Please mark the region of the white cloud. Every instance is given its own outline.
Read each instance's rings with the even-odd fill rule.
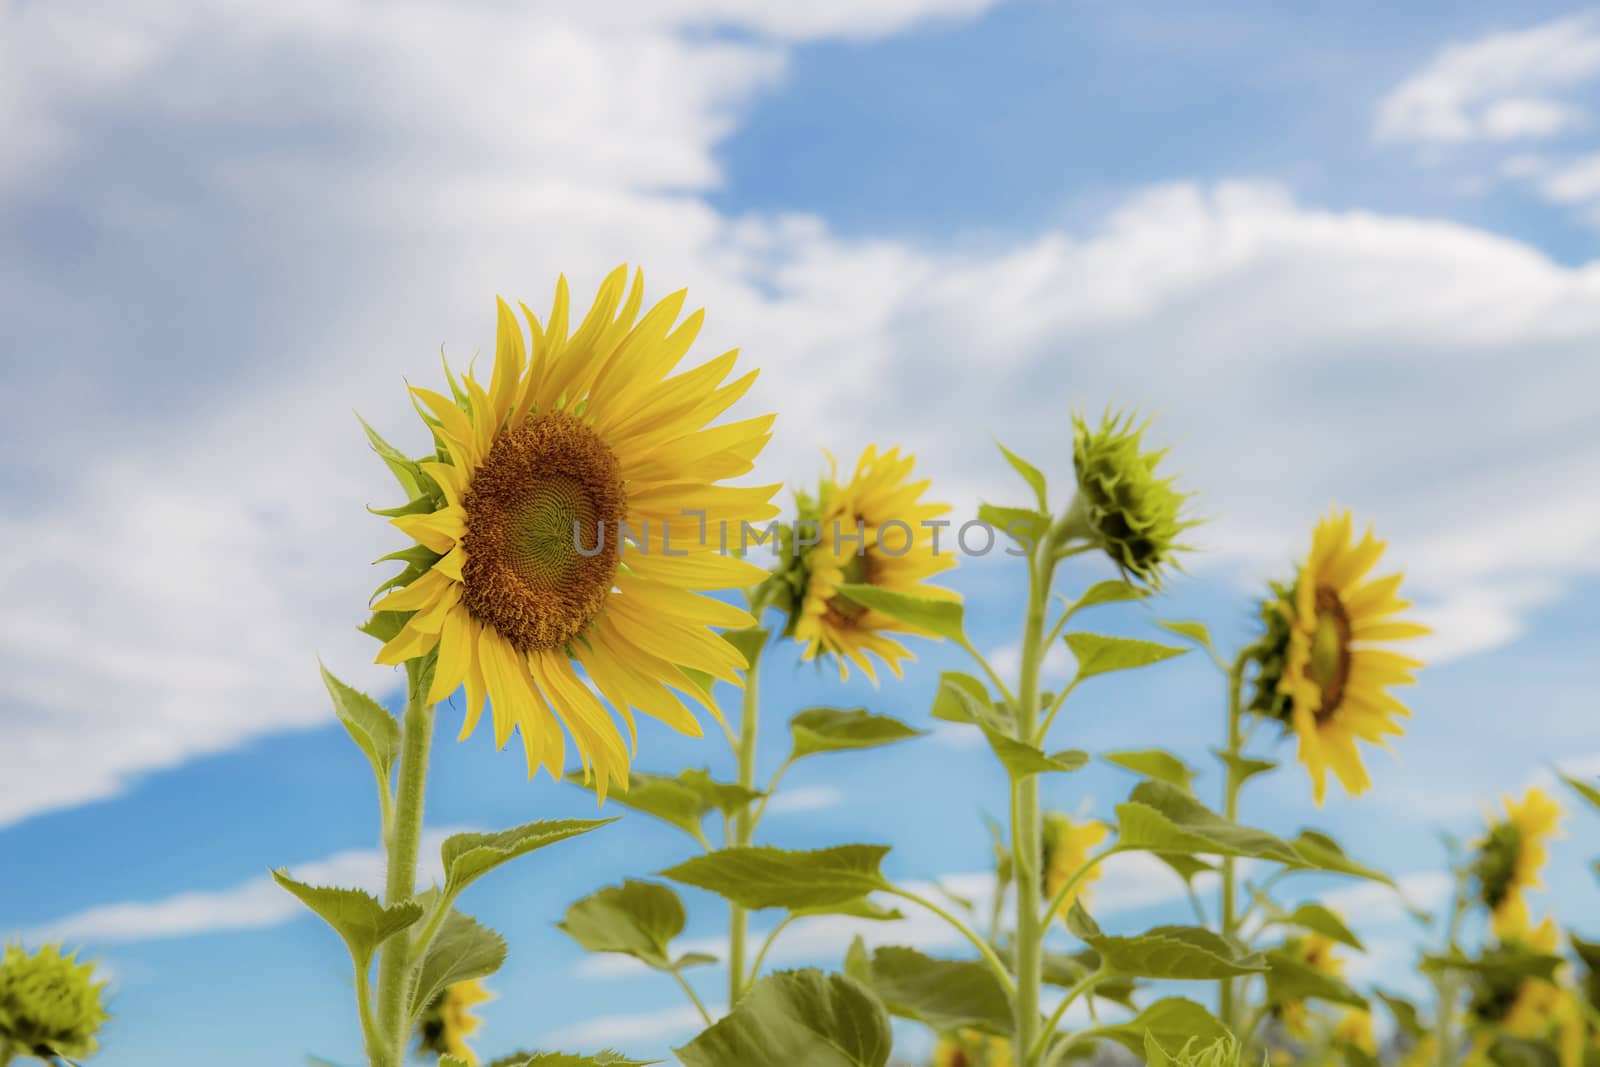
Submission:
[[[845,794],[841,788],[830,786],[810,786],[780,791],[768,803],[768,814],[783,814],[806,813],[832,809],[844,804]]]
[[[1396,880],[1399,892],[1379,883],[1363,882],[1340,887],[1322,895],[1322,903],[1343,917],[1347,925],[1356,931],[1411,921],[1407,907],[1430,913],[1435,912],[1447,902],[1453,887],[1450,873],[1439,871],[1421,871],[1399,876]]]
[[[1583,125],[1587,115],[1568,97],[1600,75],[1600,19],[1588,13],[1523,29],[1496,33],[1469,42],[1452,44],[1442,49],[1427,65],[1396,87],[1379,105],[1376,123],[1378,136],[1384,140],[1458,143],[1474,141],[1545,138]]]
[[[123,902],[94,907],[21,932],[21,940],[32,943],[58,941],[95,946],[273,927],[309,915],[303,905],[267,876],[261,875],[220,890],[192,890],[154,901]],[[310,885],[337,885],[381,893],[385,878],[385,857],[380,850],[351,850],[317,861],[289,866],[290,875]],[[424,886],[443,881],[438,846],[453,830],[426,832],[422,843],[418,885]]]
[[[626,1046],[632,1043],[655,1042],[687,1038],[703,1028],[704,1023],[697,1009],[691,1006],[651,1012],[632,1012],[620,1015],[599,1016],[564,1027],[550,1034],[543,1043],[552,1048],[583,1049],[601,1047]]]

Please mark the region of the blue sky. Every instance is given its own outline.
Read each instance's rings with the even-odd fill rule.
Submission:
[[[0,397],[4,397],[0,587],[11,610],[0,643],[14,686],[0,719],[0,936],[70,932],[112,971],[117,1015],[97,1062],[119,1067],[226,1059],[243,1067],[358,1056],[338,943],[261,880],[275,864],[359,879],[376,869],[369,782],[321,696],[314,658],[390,699],[396,682],[351,629],[391,535],[360,508],[391,493],[349,415],[353,406],[411,449],[421,447],[401,381],[431,379],[440,345],[459,357],[489,345],[493,293],[542,304],[559,270],[583,291],[619,260],[642,263],[654,293],[684,286],[710,313],[703,352],[738,343],[764,376],[745,412],[781,412],[762,474],[795,481],[870,441],[909,445],[957,511],[1022,495],[989,439],[997,434],[1067,484],[1069,412],[1119,401],[1148,409],[1210,521],[1191,572],[1157,608],[1103,608],[1108,628],[1147,635],[1152,615],[1205,618],[1229,647],[1248,636],[1254,591],[1302,550],[1312,521],[1335,500],[1378,522],[1437,636],[1398,759],[1374,758],[1374,794],[1316,811],[1293,769],[1256,788],[1246,814],[1274,830],[1321,824],[1428,900],[1438,887],[1438,829],[1470,833],[1496,792],[1522,788],[1554,762],[1595,774],[1600,511],[1590,490],[1600,458],[1600,140],[1600,12],[1564,4],[1361,6],[1318,17],[1268,4],[1209,5],[1203,13],[1153,5],[914,0],[765,7],[704,0],[606,5],[604,11],[401,3],[376,20],[356,2],[265,8],[70,1],[0,8]],[[512,941],[482,1047],[616,1044],[655,1054],[690,1032],[671,984],[591,965],[551,924],[581,894],[683,858],[676,835],[633,817],[475,886],[465,905]],[[961,879],[981,872],[1004,785],[983,754],[944,731],[892,751],[815,761],[790,776],[798,807],[770,815],[769,840],[796,847],[888,842],[896,877]],[[1085,691],[1060,740],[1098,751],[1164,740],[1199,766],[1221,730],[1217,678],[1191,657]],[[593,810],[482,739],[441,743],[428,821],[440,832]],[[813,704],[864,705],[921,725],[948,650],[925,644],[904,685],[840,684],[783,653],[764,678],[763,765],[782,759],[788,713]],[[1015,639],[1017,569],[998,557],[956,571],[980,647],[1002,653]],[[1574,811],[1549,875],[1548,905],[1571,916],[1592,912],[1596,819]],[[1397,984],[1412,930],[1386,900],[1336,897],[1375,947],[1362,975]],[[1104,921],[1131,929],[1172,915],[1171,889],[1130,868],[1100,890]],[[1106,814],[1128,781],[1103,767],[1050,783],[1051,804]],[[722,745],[645,731],[641,767],[728,766]],[[833,962],[837,930],[800,931],[785,962]],[[695,897],[689,938],[717,937],[715,903]]]

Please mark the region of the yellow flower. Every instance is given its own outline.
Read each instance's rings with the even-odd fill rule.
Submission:
[[[1372,1017],[1368,1011],[1361,1009],[1350,1009],[1343,1014],[1335,1026],[1333,1034],[1335,1040],[1355,1047],[1372,1055],[1377,1055],[1377,1046]]]
[[[1007,1039],[986,1035],[970,1030],[957,1035],[942,1038],[935,1049],[933,1067],[1013,1067],[1014,1061],[1011,1052],[1011,1044]]]
[[[453,1056],[472,1064],[478,1064],[477,1056],[465,1041],[481,1028],[483,1021],[471,1013],[472,1007],[495,998],[479,979],[449,985],[429,1006],[418,1023],[420,1052]]]
[[[1304,936],[1287,939],[1282,949],[1303,964],[1319,972],[1336,977],[1344,975],[1345,961],[1335,953],[1336,942],[1318,933],[1309,933]],[[1278,1009],[1286,1030],[1301,1042],[1310,1040],[1309,1012],[1301,999],[1286,999]]]
[[[816,499],[803,505],[799,532],[817,541],[803,553],[804,591],[792,629],[793,637],[805,646],[805,660],[828,654],[837,658],[842,677],[848,678],[848,661],[854,661],[870,678],[877,679],[868,652],[875,655],[900,676],[900,662],[912,656],[890,633],[932,636],[914,626],[856,604],[838,592],[840,584],[859,583],[923,599],[959,600],[958,594],[924,582],[955,565],[954,535],[947,529],[924,525],[949,511],[949,506],[921,500],[930,482],[910,480],[915,458],[893,449],[881,453],[871,445],[861,455],[852,478],[841,486],[834,475],[825,480]]]
[[[393,524],[438,557],[425,572],[375,605],[377,611],[414,612],[377,658],[393,665],[438,650],[429,700],[439,702],[466,684],[464,738],[473,731],[488,698],[498,747],[520,732],[531,776],[540,765],[559,779],[566,763],[563,726],[573,737],[586,773],[596,773],[602,800],[609,780],[625,786],[631,754],[615,721],[575,667],[634,731],[635,710],[693,736],[701,731],[679,692],[716,714],[687,669],[739,685],[745,658],[710,627],[750,627],[750,614],[696,592],[745,587],[763,578],[761,569],[719,551],[718,525],[771,518],[774,486],[749,488],[715,484],[748,472],[770,436],[772,415],[706,428],[750,387],[754,372],[726,384],[736,351],[669,378],[702,325],[699,311],[674,329],[684,293],[672,294],[640,318],[642,275],[621,307],[627,272],[620,267],[605,280],[589,313],[569,337],[567,286],[561,279],[549,320],[542,325],[524,305],[531,345],[505,302],[499,302],[496,357],[488,385],[449,376],[454,399],[426,389],[410,389],[437,439],[438,455],[419,466],[438,488],[436,509],[394,517]]]
[[[1364,580],[1385,547],[1368,531],[1359,543],[1353,543],[1349,512],[1328,516],[1316,526],[1310,556],[1299,574],[1280,689],[1290,697],[1292,725],[1299,738],[1299,756],[1312,777],[1315,802],[1321,805],[1330,768],[1350,795],[1360,794],[1370,785],[1356,741],[1385,744],[1385,735],[1404,733],[1397,719],[1411,713],[1385,690],[1391,685],[1410,684],[1421,663],[1374,644],[1428,634],[1426,627],[1392,617],[1410,605],[1396,597],[1401,575]]]
[[[1076,824],[1065,814],[1050,812],[1044,816],[1042,828],[1042,861],[1043,889],[1047,900],[1053,900],[1070,878],[1087,860],[1092,850],[1108,836],[1109,828],[1101,822],[1088,820]],[[1086,899],[1089,885],[1100,877],[1101,867],[1093,867],[1064,899],[1054,915],[1065,916],[1074,901],[1081,898]]]
[[[1542,887],[1540,872],[1547,858],[1546,841],[1559,834],[1560,807],[1547,793],[1532,786],[1519,804],[1508,796],[1503,799],[1507,817],[1504,821],[1492,822],[1485,836],[1480,842],[1474,868],[1484,904],[1491,910],[1494,933],[1503,940],[1525,940],[1531,923],[1526,892]]]

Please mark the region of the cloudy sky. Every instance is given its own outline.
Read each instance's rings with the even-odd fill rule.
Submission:
[[[1311,522],[1334,501],[1378,522],[1436,634],[1410,735],[1376,765],[1374,794],[1314,811],[1298,773],[1259,786],[1246,813],[1284,831],[1309,821],[1335,829],[1429,903],[1439,894],[1437,830],[1470,833],[1486,801],[1564,764],[1598,770],[1600,508],[1600,12],[1557,3],[1349,4],[1318,13],[1266,3],[1105,5],[1063,0],[621,0],[610,4],[191,0],[0,0],[0,533],[12,548],[0,563],[0,655],[16,688],[0,713],[0,936],[69,937],[105,961],[117,987],[106,1067],[219,1061],[254,1067],[360,1056],[338,944],[264,879],[285,862],[306,878],[369,882],[380,875],[364,767],[330,720],[314,659],[389,699],[398,685],[352,628],[394,534],[362,510],[393,495],[351,412],[420,449],[402,380],[431,381],[441,348],[461,359],[492,345],[494,294],[544,306],[559,271],[583,292],[618,262],[640,263],[655,294],[685,286],[709,315],[701,352],[739,345],[763,374],[744,411],[781,413],[763,474],[801,480],[870,441],[909,446],[957,509],[1020,496],[990,435],[1067,477],[1070,412],[1118,403],[1146,409],[1209,518],[1192,572],[1160,612],[1207,619],[1227,645],[1248,637],[1252,592],[1303,550]],[[590,889],[682,859],[673,837],[636,818],[491,879],[463,903],[511,938],[483,1047],[614,1044],[657,1055],[692,1031],[675,989],[623,968],[595,967],[549,924]],[[793,774],[794,798],[770,817],[774,843],[890,842],[895,876],[976,886],[1004,786],[979,752],[939,733],[889,754],[843,757]],[[1062,738],[1092,749],[1126,748],[1159,731],[1199,764],[1220,730],[1217,683],[1202,663],[1182,661],[1087,697]],[[437,833],[593,809],[478,738],[442,747],[430,815]],[[766,679],[766,766],[782,759],[784,715],[812,703],[864,704],[921,724],[945,650],[925,646],[905,686],[840,685],[782,657]],[[958,572],[980,644],[1003,655],[1014,638],[1016,572],[995,559]],[[1551,874],[1550,905],[1592,911],[1600,823],[1576,812]],[[1347,893],[1342,903],[1376,946],[1362,973],[1398,984],[1411,929],[1389,901]],[[1108,878],[1100,910],[1128,928],[1165,916],[1176,890],[1135,865]],[[1049,784],[1055,806],[1107,813],[1125,779],[1100,769]],[[642,767],[727,766],[719,747],[646,731]],[[819,926],[780,951],[787,963],[836,961],[842,931]],[[690,936],[715,939],[716,908],[697,897]],[[1110,612],[1107,625],[1145,633],[1149,611]],[[891,937],[941,947],[942,930],[915,924]]]

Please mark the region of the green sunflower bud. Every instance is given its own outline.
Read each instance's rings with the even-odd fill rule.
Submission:
[[[1079,490],[1067,518],[1068,532],[1098,545],[1125,573],[1152,587],[1160,587],[1164,568],[1176,565],[1175,554],[1188,548],[1174,541],[1183,531],[1197,524],[1180,513],[1190,495],[1172,488],[1175,478],[1158,478],[1155,472],[1166,452],[1141,452],[1141,437],[1149,422],[1135,425],[1133,414],[1115,415],[1107,412],[1098,429],[1092,430],[1080,416],[1074,415],[1074,462]]]
[[[1280,685],[1287,662],[1291,633],[1291,622],[1295,613],[1296,587],[1293,583],[1287,585],[1274,582],[1270,584],[1272,595],[1260,603],[1258,611],[1264,630],[1251,656],[1257,667],[1252,697],[1247,707],[1249,712],[1280,722],[1286,730],[1290,728],[1292,701],[1288,694],[1280,692]]]
[[[59,945],[45,945],[31,956],[19,945],[7,945],[0,960],[0,1051],[47,1057],[83,1058],[97,1051],[96,1033],[109,1017],[103,1005],[104,982],[93,982],[93,963],[76,963],[76,954],[63,956]]]
[[[1208,1045],[1202,1046],[1193,1037],[1176,1053],[1168,1052],[1148,1031],[1145,1040],[1145,1059],[1148,1067],[1243,1067],[1244,1059],[1242,1048],[1231,1038],[1223,1037]]]

